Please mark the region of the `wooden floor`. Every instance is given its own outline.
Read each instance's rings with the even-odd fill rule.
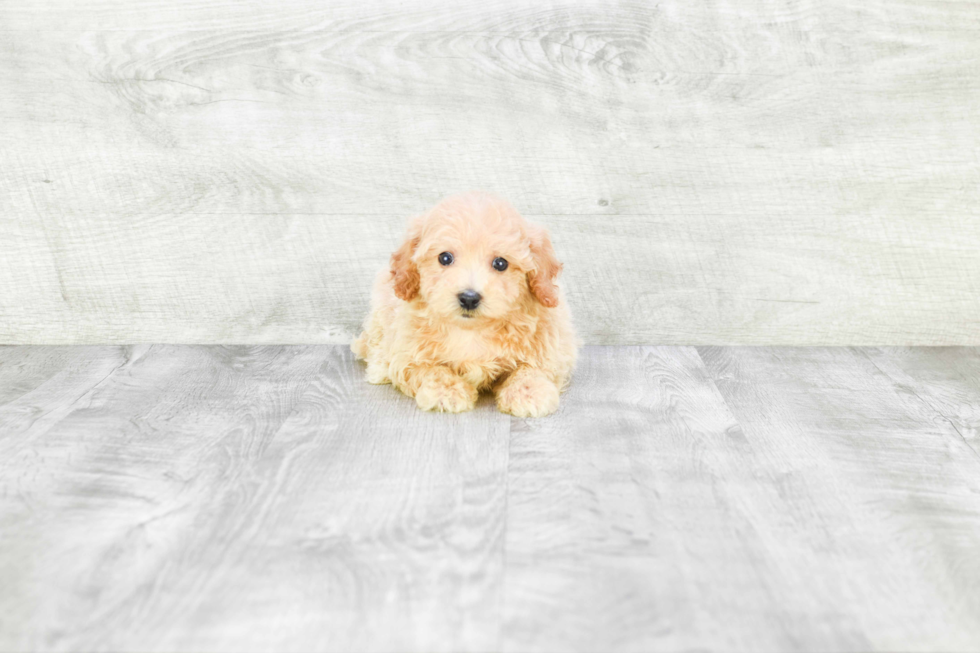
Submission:
[[[335,346],[255,347],[0,347],[0,650],[173,651],[629,651],[678,650],[749,651],[980,651],[980,349],[588,347],[560,411],[549,419],[519,420],[498,413],[487,398],[469,415],[424,414],[390,387],[371,386],[347,349]]]

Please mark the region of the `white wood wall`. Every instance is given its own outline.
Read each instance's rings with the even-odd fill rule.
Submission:
[[[853,0],[593,2],[282,0],[275,2],[6,0],[0,4],[0,343],[182,342],[344,342],[355,333],[367,308],[370,280],[398,242],[405,219],[449,193],[479,187],[506,196],[531,219],[547,225],[566,265],[565,284],[583,337],[588,343],[901,344],[980,344],[980,2]]]

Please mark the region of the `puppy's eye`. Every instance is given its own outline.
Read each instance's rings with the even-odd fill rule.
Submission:
[[[449,252],[444,252],[439,255],[438,259],[440,264],[444,266],[448,266],[452,264],[454,260],[453,255]]]
[[[508,263],[506,259],[500,257],[496,257],[492,263],[492,267],[496,270],[501,272],[505,271],[508,267]]]

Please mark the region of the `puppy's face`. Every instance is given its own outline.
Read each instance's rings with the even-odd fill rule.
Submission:
[[[508,248],[508,243],[498,241],[484,233],[484,238],[464,239],[457,237],[435,238],[425,246],[417,263],[420,276],[420,294],[434,311],[448,319],[467,320],[492,319],[502,317],[514,310],[526,293],[527,286],[521,253]]]
[[[474,327],[489,320],[501,318],[531,301],[537,301],[546,306],[556,306],[558,298],[554,280],[561,268],[543,229],[528,224],[510,205],[495,197],[480,193],[470,193],[445,200],[427,214],[415,219],[405,243],[392,257],[392,270],[396,295],[408,302],[420,296],[434,313],[461,326]]]

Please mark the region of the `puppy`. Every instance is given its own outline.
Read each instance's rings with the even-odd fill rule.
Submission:
[[[357,357],[367,362],[367,381],[376,384],[391,383],[425,410],[457,412],[473,409],[480,390],[493,390],[499,410],[519,417],[540,417],[557,410],[560,392],[567,387],[580,345],[556,279],[562,269],[545,229],[529,224],[509,203],[488,193],[472,192],[446,198],[431,210],[411,220],[405,240],[390,258],[390,270],[382,270],[374,285],[371,310],[361,335],[350,345]]]

